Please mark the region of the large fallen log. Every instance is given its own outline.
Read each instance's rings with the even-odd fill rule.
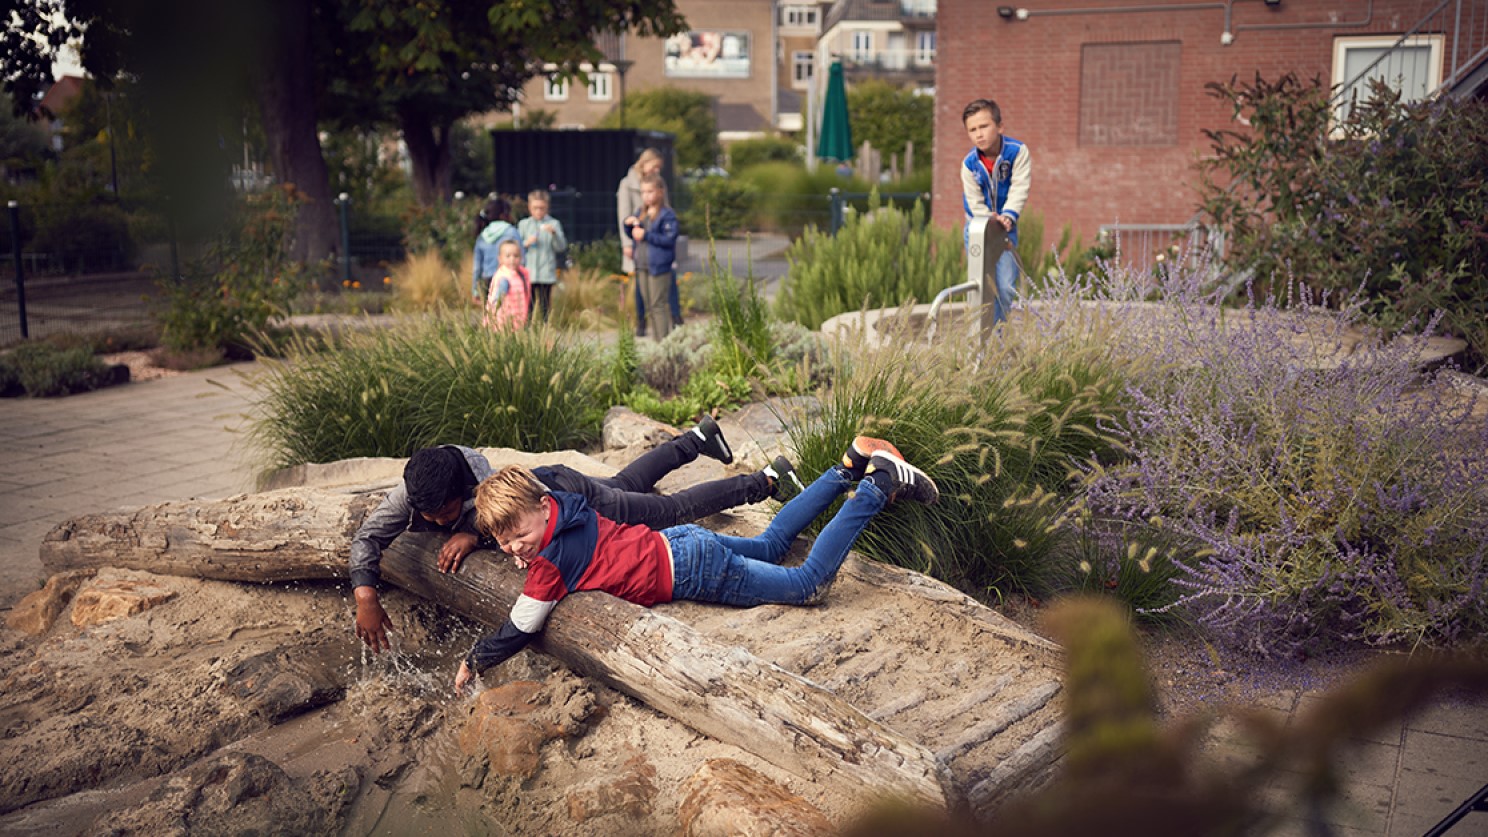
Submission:
[[[570,667],[634,697],[702,733],[742,749],[795,774],[854,796],[895,795],[946,807],[956,802],[948,772],[929,750],[866,715],[827,690],[733,646],[723,646],[677,620],[600,592],[570,595],[552,614],[538,646]],[[360,520],[380,499],[380,492],[291,489],[200,503],[166,503],[134,510],[81,516],[58,526],[42,542],[41,559],[48,572],[110,566],[216,579],[254,582],[343,577],[349,540]],[[385,580],[493,627],[502,623],[521,589],[524,575],[500,554],[477,552],[468,558],[456,576],[438,572],[434,560],[442,538],[406,532],[383,555],[382,570]]]

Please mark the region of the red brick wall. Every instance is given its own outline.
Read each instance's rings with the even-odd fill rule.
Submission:
[[[1138,3],[1097,3],[1090,0],[1022,0],[1031,13],[1027,20],[1003,20],[996,14],[997,3],[980,0],[939,0],[938,11],[937,96],[934,177],[934,219],[950,227],[962,222],[958,166],[970,147],[961,122],[962,108],[974,98],[989,97],[1001,105],[1005,133],[1029,144],[1034,176],[1027,210],[1043,214],[1047,240],[1056,239],[1061,226],[1070,223],[1087,244],[1103,223],[1185,223],[1197,210],[1196,159],[1210,150],[1201,129],[1228,126],[1232,113],[1203,89],[1207,82],[1253,78],[1257,70],[1270,81],[1291,70],[1303,78],[1330,80],[1334,36],[1402,34],[1435,4],[1417,0],[1375,0],[1369,25],[1250,31],[1245,26],[1362,21],[1368,10],[1368,0],[1285,0],[1275,9],[1257,0],[1232,0],[1234,43],[1221,45],[1226,20],[1223,2],[1208,10],[1113,13],[1108,8]],[[1143,68],[1138,72],[1102,65],[1123,56]],[[1096,7],[1108,9],[1095,14],[1047,15],[1043,12]],[[1171,96],[1171,102],[1153,102],[1153,95]],[[1081,101],[1082,76],[1090,97]]]

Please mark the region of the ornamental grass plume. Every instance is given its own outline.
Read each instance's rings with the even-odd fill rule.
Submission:
[[[291,342],[282,359],[268,359],[250,382],[259,393],[251,431],[275,467],[364,456],[404,457],[424,446],[452,443],[474,446],[502,446],[531,451],[579,448],[598,438],[607,401],[609,369],[604,356],[588,343],[542,327],[498,334],[474,327],[466,312],[404,318],[388,328],[362,329],[324,338],[328,346],[304,337]]]
[[[856,341],[839,346],[830,363],[833,385],[817,414],[791,426],[791,440],[804,473],[816,473],[834,464],[857,433],[887,438],[938,482],[943,499],[936,506],[894,504],[882,514],[892,522],[871,527],[859,538],[857,549],[868,556],[928,573],[987,599],[1015,593],[1043,594],[1062,585],[1068,574],[1067,519],[1073,463],[1092,457],[1103,460],[1119,455],[1119,441],[1102,428],[1117,421],[1129,369],[1116,362],[1116,326],[1110,316],[1070,295],[1065,302],[1049,306],[1037,317],[1013,318],[988,342],[953,340],[930,346],[911,334],[907,310],[881,352]]]

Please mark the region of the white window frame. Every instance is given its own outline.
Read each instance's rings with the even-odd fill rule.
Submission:
[[[819,24],[819,8],[815,5],[793,5],[781,5],[781,24],[782,28],[803,29],[815,29]]]
[[[851,55],[852,60],[859,62],[867,62],[873,58],[873,45],[874,39],[872,30],[857,30],[850,33]]]
[[[544,81],[544,100],[552,102],[566,102],[569,98],[570,88],[569,79],[550,76]]]
[[[917,32],[914,57],[915,63],[925,65],[934,63],[937,49],[937,34],[934,29]],[[928,49],[925,47],[928,41]]]
[[[614,99],[613,75],[607,71],[592,70],[587,73],[588,77],[588,100],[596,102],[608,102]]]
[[[807,87],[814,76],[815,58],[815,52],[811,50],[798,50],[792,52],[792,61],[791,65],[793,86],[800,87]]]
[[[1343,78],[1348,52],[1353,49],[1389,49],[1402,40],[1398,35],[1380,36],[1340,36],[1334,38],[1332,65],[1332,87],[1336,90],[1350,79]],[[1437,34],[1411,36],[1402,42],[1401,47],[1415,49],[1426,48],[1428,65],[1425,86],[1428,93],[1440,86],[1442,77],[1444,36]],[[1345,93],[1339,97],[1335,107],[1334,119],[1341,121],[1351,104],[1350,99],[1353,93]],[[1402,92],[1402,100],[1408,102],[1418,101],[1421,97]],[[1399,80],[1386,78],[1386,82],[1395,90],[1400,91]],[[1367,88],[1360,89],[1360,94],[1367,94]]]

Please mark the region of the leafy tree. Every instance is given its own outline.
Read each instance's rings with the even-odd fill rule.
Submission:
[[[673,134],[675,138],[675,163],[680,170],[687,171],[715,165],[721,154],[713,98],[707,94],[670,87],[661,87],[629,95],[625,103],[625,127],[645,129]],[[618,105],[598,123],[601,128],[620,128]]]
[[[50,154],[51,150],[46,133],[37,125],[15,115],[7,95],[0,93],[0,165],[5,167],[34,165]]]
[[[552,62],[564,73],[576,73],[584,62],[598,63],[604,57],[594,44],[597,34],[632,30],[642,36],[666,36],[683,30],[686,24],[671,0],[548,0],[544,2],[459,2],[444,0],[323,0],[333,21],[321,35],[335,38],[322,46],[326,114],[344,124],[365,125],[379,121],[400,128],[412,163],[415,195],[424,206],[451,195],[455,125],[468,114],[508,109],[522,86]]]
[[[885,155],[903,153],[909,141],[914,141],[914,168],[925,171],[931,164],[934,118],[934,98],[878,80],[868,80],[853,85],[847,92],[848,107],[854,139],[860,143],[865,140]]]

